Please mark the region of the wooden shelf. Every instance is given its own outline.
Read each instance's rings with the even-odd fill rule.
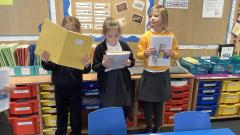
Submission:
[[[14,77],[10,77],[10,82],[13,84],[35,84],[50,83],[51,81],[51,77],[50,75],[46,75],[44,76],[28,76]],[[83,80],[86,81],[97,81],[97,74],[93,73],[91,74],[84,74],[83,76]],[[191,74],[171,74],[171,78],[192,78],[195,77]],[[131,76],[132,80],[137,80],[141,79],[141,75],[133,75]]]
[[[236,118],[240,118],[240,113],[239,115],[235,115],[225,116],[219,116],[211,117],[211,120],[216,120],[223,119],[227,119]]]

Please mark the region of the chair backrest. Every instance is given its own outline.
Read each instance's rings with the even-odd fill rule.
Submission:
[[[211,123],[210,121],[209,114],[207,113],[196,111],[187,111],[185,112],[177,113],[174,117],[174,131],[181,131],[196,130],[200,130],[211,129]]]
[[[120,107],[110,107],[108,108],[104,108],[93,112],[88,115],[88,135],[127,135],[127,131],[123,109]]]

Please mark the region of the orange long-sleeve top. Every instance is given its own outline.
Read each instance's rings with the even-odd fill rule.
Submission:
[[[178,46],[177,41],[175,35],[171,32],[167,31],[162,33],[158,32],[155,32],[151,30],[143,34],[138,43],[137,55],[136,55],[138,59],[143,60],[144,60],[144,68],[148,70],[159,71],[164,71],[170,68],[167,66],[149,66],[148,63],[148,58],[149,57],[145,56],[145,49],[146,51],[149,47],[150,48],[151,37],[154,35],[167,36],[172,36],[173,38],[173,42],[172,49],[174,54],[172,58],[173,59],[177,59],[178,55]]]

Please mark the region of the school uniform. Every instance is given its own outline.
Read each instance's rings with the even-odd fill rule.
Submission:
[[[127,69],[135,65],[135,61],[133,57],[133,55],[130,48],[129,47],[125,42],[119,41],[116,46],[112,46],[105,42],[107,41],[105,40],[96,47],[94,54],[92,69],[97,72],[97,76],[101,89],[100,98],[101,96],[101,105],[103,108],[106,107],[124,107],[125,112],[125,116],[127,114],[126,109],[125,107],[129,107],[131,104],[131,76],[130,71]],[[129,67],[125,67],[120,69],[110,70],[112,71],[105,72],[105,68],[102,64],[103,57],[106,53],[106,51],[130,51],[131,53],[129,58],[131,62],[131,64]]]
[[[0,113],[0,128],[1,134],[8,135],[12,135],[13,134],[12,131],[9,121],[7,116],[7,112],[5,111],[1,112]]]
[[[53,71],[52,72],[52,81],[55,86],[55,95],[57,114],[57,129],[55,135],[66,135],[68,123],[68,112],[70,112],[70,123],[72,131],[71,135],[81,135],[81,113],[82,97],[81,93],[82,87],[81,89],[81,84],[83,80],[82,78],[82,74],[89,73],[91,69],[91,65],[83,70],[76,69],[59,65],[56,64],[52,62],[47,62],[49,63],[42,62],[42,65],[44,69]]]
[[[138,100],[143,101],[144,105],[144,113],[146,120],[147,126],[147,130],[152,130],[152,116],[153,114],[155,118],[154,120],[154,124],[155,126],[153,130],[156,132],[161,123],[162,119],[162,117],[163,105],[164,101],[172,99],[171,98],[171,92],[170,90],[171,86],[171,82],[169,70],[169,67],[165,66],[157,67],[159,66],[149,66],[148,63],[148,57],[145,56],[145,50],[150,47],[151,37],[154,35],[169,36],[173,36],[173,48],[174,57],[173,59],[177,58],[178,50],[177,42],[174,34],[170,32],[166,31],[162,33],[156,32],[152,30],[150,30],[143,35],[138,43],[137,56],[139,59],[144,60],[144,69],[142,77],[140,81],[140,84],[138,94]]]

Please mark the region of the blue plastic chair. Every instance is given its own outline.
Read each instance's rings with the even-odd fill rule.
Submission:
[[[198,130],[204,130],[211,129],[211,124],[209,116],[209,114],[207,113],[202,112],[198,111],[187,111],[185,112],[177,113],[174,118],[174,131],[181,131]]]
[[[127,135],[127,131],[123,109],[120,107],[110,107],[108,108],[104,108],[93,112],[88,115],[88,135]]]

